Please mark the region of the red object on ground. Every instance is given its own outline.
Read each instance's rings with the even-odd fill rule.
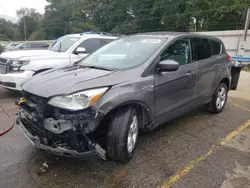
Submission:
[[[6,114],[10,119],[11,120],[11,124],[9,128],[6,130],[2,132],[0,132],[0,136],[4,135],[5,134],[11,130],[14,126],[14,122],[13,118],[8,111],[3,108],[1,104],[0,103],[0,107]]]

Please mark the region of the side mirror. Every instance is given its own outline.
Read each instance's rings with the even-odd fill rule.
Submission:
[[[75,50],[75,54],[86,53],[86,49],[83,47],[79,47]]]
[[[170,72],[177,71],[179,67],[179,63],[175,61],[171,60],[163,60],[165,61],[161,61],[158,66],[158,67],[161,73],[162,72]]]

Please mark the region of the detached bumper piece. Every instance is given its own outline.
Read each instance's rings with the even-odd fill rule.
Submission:
[[[81,112],[81,116],[75,117],[71,116],[74,114],[68,116],[64,116],[56,110],[43,104],[36,104],[28,99],[25,99],[20,105],[18,117],[16,122],[19,126],[24,134],[33,145],[37,148],[56,155],[70,157],[89,158],[94,156],[98,156],[105,160],[106,160],[106,152],[99,144],[94,142],[95,138],[93,135],[94,128],[98,126],[98,119],[95,113],[90,110]]]

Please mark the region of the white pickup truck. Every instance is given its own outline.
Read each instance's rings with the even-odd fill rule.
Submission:
[[[105,45],[110,42],[116,39],[117,37],[112,36],[104,34],[90,34],[82,33],[80,34],[73,34],[64,36],[60,38],[53,44],[49,50],[33,50],[21,51],[5,52],[0,55],[0,86],[1,86],[7,89],[21,91],[21,85],[30,78],[34,75],[49,69],[65,66],[72,64]]]

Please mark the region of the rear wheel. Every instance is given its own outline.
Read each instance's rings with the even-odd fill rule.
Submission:
[[[107,153],[109,157],[113,160],[115,160],[123,162],[128,162],[132,157],[135,151],[139,129],[139,118],[136,109],[129,107],[125,108],[122,108],[115,112],[115,113],[111,119],[109,126],[109,129],[107,141]]]
[[[207,111],[214,113],[219,113],[223,110],[225,106],[227,101],[228,91],[227,85],[224,83],[220,83],[216,90],[215,91],[213,95],[212,101],[208,104],[206,106]]]

